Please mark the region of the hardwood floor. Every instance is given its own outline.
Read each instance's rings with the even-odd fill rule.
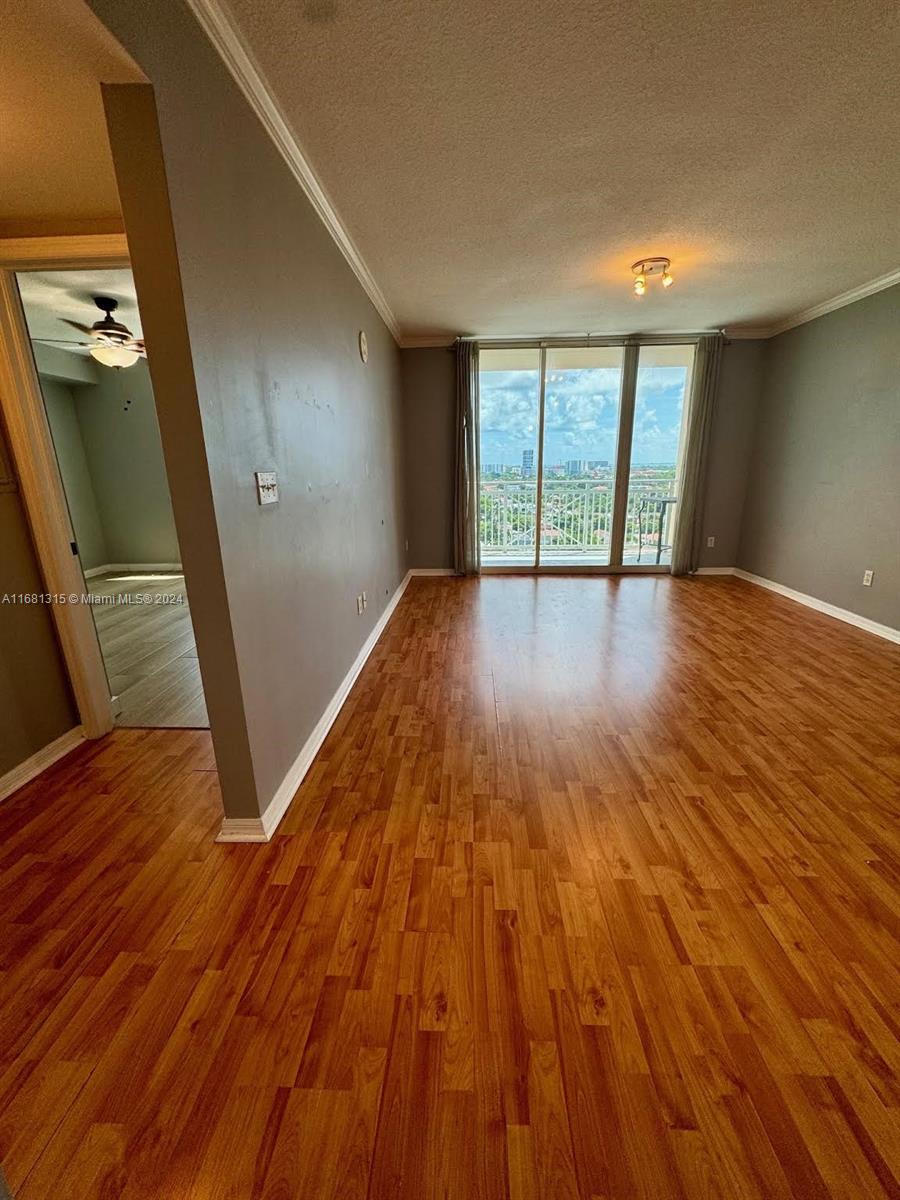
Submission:
[[[897,647],[735,579],[414,579],[272,843],[267,846],[214,844],[220,809],[208,734],[127,729],[83,748],[0,807],[2,1022],[0,1026],[0,1156],[17,1200],[220,1200],[635,1198],[873,1198],[899,1195],[898,911],[900,762]]]
[[[177,574],[146,576],[119,573],[95,577],[89,581],[90,592],[107,597],[150,598],[152,602],[94,605],[93,612],[111,690],[118,700],[117,726],[208,728],[209,724],[183,575]],[[180,597],[177,603],[164,602],[170,596]]]

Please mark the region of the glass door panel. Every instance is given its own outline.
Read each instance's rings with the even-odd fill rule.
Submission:
[[[639,353],[628,476],[628,487],[622,562],[626,565],[654,566],[670,564],[680,485],[684,437],[695,349],[693,345],[641,346]]]
[[[540,550],[540,566],[604,566],[610,563],[617,436],[621,401],[623,346],[607,347],[550,349],[546,351]]]
[[[535,566],[538,494],[537,477],[539,461],[541,410],[541,351],[536,348],[482,350],[479,356],[480,428],[479,529],[483,566]]]

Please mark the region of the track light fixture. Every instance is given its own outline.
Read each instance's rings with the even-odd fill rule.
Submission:
[[[646,291],[648,278],[659,276],[663,287],[667,289],[672,286],[674,279],[670,271],[671,261],[666,257],[651,257],[636,261],[631,268],[634,275],[633,289],[636,296],[643,296]]]

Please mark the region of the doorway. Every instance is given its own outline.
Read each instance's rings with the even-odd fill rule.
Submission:
[[[115,725],[207,729],[209,725],[181,561],[134,284],[130,269],[88,269],[18,271],[16,279],[73,536],[72,547],[84,585],[75,602],[88,608],[103,661]]]
[[[589,346],[481,347],[480,354],[479,532],[483,567],[488,570],[668,570],[675,527],[695,344],[620,343]]]

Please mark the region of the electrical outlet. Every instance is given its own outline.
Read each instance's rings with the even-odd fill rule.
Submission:
[[[707,548],[713,548],[715,545],[715,536],[707,536],[706,542]]]
[[[874,572],[871,568],[864,571],[863,580],[863,586],[871,587],[873,583]]]

